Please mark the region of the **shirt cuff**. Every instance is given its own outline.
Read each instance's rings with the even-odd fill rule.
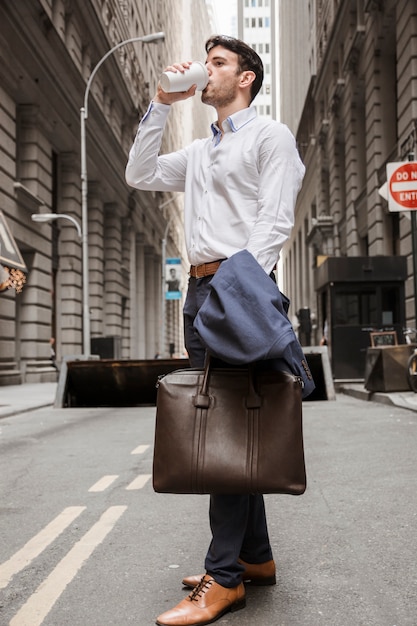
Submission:
[[[157,117],[161,119],[165,120],[168,115],[170,109],[170,105],[168,105],[151,101],[146,112],[141,121],[141,124],[145,122],[150,115],[154,118]]]

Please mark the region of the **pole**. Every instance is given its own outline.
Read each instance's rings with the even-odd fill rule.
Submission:
[[[86,121],[88,117],[88,97],[92,82],[98,70],[106,59],[115,51],[121,47],[129,43],[138,42],[149,43],[163,40],[165,36],[163,32],[159,32],[152,34],[128,39],[120,42],[109,50],[100,60],[93,69],[86,86],[84,97],[84,105],[80,108],[81,149],[81,197],[82,229],[82,279],[83,283],[82,296],[83,301],[82,308],[83,332],[83,355],[87,357],[91,355],[90,320],[89,307],[89,270],[88,247],[88,183],[87,168],[86,145]]]
[[[82,107],[80,113],[81,139],[81,205],[82,227],[82,285],[83,301],[82,305],[83,309],[82,317],[83,323],[83,355],[87,357],[91,356],[90,322],[89,305],[89,269],[88,246],[88,207],[87,203],[88,187],[86,157],[86,134],[85,130],[86,112],[84,107]]]
[[[161,358],[165,354],[166,335],[166,307],[165,288],[165,284],[166,248],[167,238],[169,229],[171,224],[172,218],[170,217],[166,225],[164,236],[161,243],[161,261],[162,265],[161,288],[161,325],[160,348],[160,352]]]
[[[417,328],[417,224],[416,213],[414,209],[411,213],[411,242],[413,258],[413,274],[414,296],[414,318],[415,322],[414,327]],[[417,126],[414,129],[414,151],[408,154],[408,161],[415,161],[416,156],[417,144]]]
[[[414,327],[417,328],[417,224],[416,213],[414,209],[411,213],[411,226],[412,244],[413,266],[413,274],[414,296],[415,324]],[[409,160],[413,162],[416,158],[417,142],[417,126],[414,130],[415,135],[414,140],[414,152],[409,155]]]
[[[162,359],[164,356],[165,351],[166,331],[165,326],[166,310],[165,287],[165,275],[166,253],[166,241],[168,228],[168,224],[164,236],[161,243],[161,253],[162,258],[161,261],[162,265],[161,272],[161,315],[160,338],[160,348],[159,353]]]
[[[172,219],[171,215],[167,223],[161,243],[161,311],[160,342],[159,351],[161,357],[163,356],[166,342],[166,319],[165,321],[166,311],[165,286],[166,247],[168,234]],[[163,208],[174,201],[176,198],[175,196],[168,199],[158,206],[159,211]]]
[[[411,224],[412,244],[413,266],[413,273],[414,295],[415,324],[414,327],[417,328],[417,223],[415,211],[412,211],[411,216]]]

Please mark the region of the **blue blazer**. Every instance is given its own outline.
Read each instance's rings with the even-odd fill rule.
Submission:
[[[210,292],[199,311],[194,321],[194,326],[201,340],[210,354],[228,363],[239,365],[261,361],[271,361],[268,365],[274,369],[285,369],[302,378],[304,383],[303,399],[316,388],[304,354],[288,317],[289,300],[281,293],[276,284],[266,273],[249,251],[243,250],[223,261],[210,283]]]

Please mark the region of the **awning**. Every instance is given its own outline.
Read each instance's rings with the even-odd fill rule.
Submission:
[[[15,288],[17,292],[21,291],[22,287],[25,282],[25,275],[28,271],[19,249],[8,225],[5,216],[0,209],[0,292],[8,288]]]

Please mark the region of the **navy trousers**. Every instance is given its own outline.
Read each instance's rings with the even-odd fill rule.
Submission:
[[[238,562],[239,558],[249,563],[263,563],[273,558],[268,534],[263,495],[218,495],[212,494],[210,498],[209,516],[212,539],[205,560],[205,570],[221,585],[229,588],[237,586],[241,582],[241,578],[244,568]],[[193,327],[193,320],[208,294],[211,277],[197,279],[190,277],[187,295],[184,307],[184,321],[185,343],[190,361],[191,367],[203,367],[205,359],[205,349]]]

